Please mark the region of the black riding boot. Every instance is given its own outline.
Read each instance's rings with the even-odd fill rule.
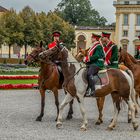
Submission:
[[[90,94],[91,96],[95,96],[95,80],[93,75],[90,75],[89,80],[89,85],[91,89],[91,93]]]

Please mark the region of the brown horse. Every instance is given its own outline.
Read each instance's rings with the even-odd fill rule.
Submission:
[[[44,52],[40,54],[40,58],[45,58],[46,63],[47,62],[51,62],[49,61],[52,60],[50,56],[53,56],[54,51],[55,53],[56,59],[59,59],[57,58],[58,56],[62,64],[62,69],[64,76],[64,87],[65,89],[68,93],[60,106],[60,110],[57,122],[57,126],[59,129],[62,125],[62,113],[65,106],[75,97],[77,98],[79,103],[81,112],[83,119],[83,123],[81,127],[82,130],[86,130],[87,123],[88,123],[85,111],[84,102],[84,98],[85,92],[87,88],[87,83],[83,78],[83,73],[84,73],[86,69],[85,67],[81,67],[80,63],[74,58],[66,48],[55,47],[53,49],[45,51]],[[107,129],[111,130],[115,127],[117,119],[120,109],[120,103],[122,99],[123,98],[129,106],[130,109],[132,114],[132,122],[134,130],[137,130],[138,126],[137,122],[135,120],[135,109],[133,100],[135,95],[135,94],[131,77],[125,72],[115,69],[108,69],[107,71],[109,79],[109,83],[108,84],[104,86],[96,87],[96,96],[99,97],[103,97],[111,93],[113,99],[114,105],[114,115],[113,120]],[[80,53],[76,56],[78,60],[83,60],[83,55],[84,54]],[[71,73],[72,68],[74,71]]]
[[[51,90],[53,92],[55,99],[55,104],[57,108],[57,115],[58,117],[59,110],[59,106],[58,93],[58,89],[62,89],[63,80],[63,76],[61,80],[60,72],[59,74],[56,64],[52,63],[48,63],[40,62],[39,57],[38,57],[41,52],[45,50],[45,48],[43,46],[42,41],[39,46],[35,47],[31,53],[28,56],[25,61],[26,62],[24,63],[29,65],[35,62],[36,62],[40,63],[41,67],[39,73],[39,80],[38,78],[39,89],[41,97],[41,112],[39,116],[37,117],[36,121],[41,121],[43,116],[44,116],[45,97],[45,91],[47,90]],[[72,106],[73,102],[72,100],[70,103],[70,108],[67,117],[67,119],[71,119],[72,118],[73,110]],[[57,121],[57,118],[56,119]]]
[[[134,76],[134,87],[136,91],[137,95],[136,93],[137,104],[138,102],[138,96],[140,96],[140,64],[128,53],[124,50],[120,48],[119,53],[119,60],[120,64],[122,61],[124,64],[125,65],[131,70]]]

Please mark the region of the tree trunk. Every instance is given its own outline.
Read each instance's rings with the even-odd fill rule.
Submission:
[[[25,44],[25,54],[24,58],[26,59],[27,51],[27,44]]]
[[[11,58],[11,43],[9,46],[9,58]]]

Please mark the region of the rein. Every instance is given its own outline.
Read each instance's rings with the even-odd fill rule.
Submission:
[[[66,85],[67,86],[72,79],[84,68],[85,68],[87,67],[82,67],[76,72],[75,73],[69,80]]]

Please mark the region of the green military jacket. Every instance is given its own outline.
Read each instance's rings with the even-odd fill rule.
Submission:
[[[101,44],[97,45],[92,55],[92,56],[89,57],[89,62],[87,64],[89,65],[94,64],[96,65],[101,69],[105,68],[104,67],[104,59],[105,57],[102,46],[100,45]]]
[[[114,45],[112,48],[112,55],[110,60],[110,64],[107,66],[110,68],[118,68],[118,49],[117,45]]]

